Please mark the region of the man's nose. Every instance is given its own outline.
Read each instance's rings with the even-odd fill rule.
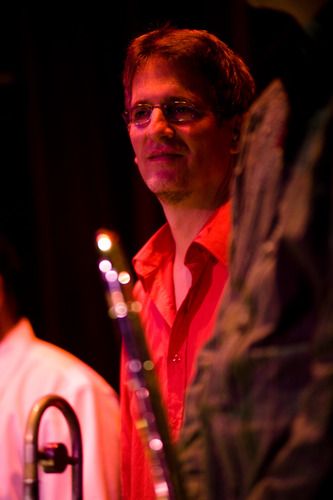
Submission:
[[[150,133],[160,135],[165,135],[169,137],[174,136],[174,130],[168,121],[164,114],[162,109],[159,107],[155,107],[152,111],[149,125],[148,125]]]

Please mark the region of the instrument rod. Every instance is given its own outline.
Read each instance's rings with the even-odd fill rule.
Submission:
[[[140,420],[138,428],[151,461],[153,478],[156,497],[160,500],[186,500],[185,490],[176,456],[175,448],[172,443],[165,409],[163,404],[154,364],[149,352],[140,318],[141,304],[133,298],[132,292],[133,284],[132,274],[121,245],[119,235],[112,231],[102,229],[97,232],[97,246],[101,253],[101,258],[99,266],[106,288],[106,295],[109,308],[109,315],[116,320],[121,334],[128,361],[127,362],[129,384],[136,397],[140,415]]]

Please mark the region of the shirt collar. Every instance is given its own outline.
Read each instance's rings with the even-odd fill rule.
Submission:
[[[229,243],[229,238],[231,219],[231,203],[227,202],[216,210],[208,220],[198,234],[190,246],[197,244],[204,248],[214,256],[219,261],[227,265],[228,261]],[[156,232],[133,258],[133,264],[138,276],[146,278],[159,267],[166,258],[170,259],[170,254],[174,254],[174,242],[169,225],[166,223]]]

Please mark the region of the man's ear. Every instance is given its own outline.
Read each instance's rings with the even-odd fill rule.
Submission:
[[[138,160],[136,156],[134,158],[134,162],[137,166],[138,164]]]

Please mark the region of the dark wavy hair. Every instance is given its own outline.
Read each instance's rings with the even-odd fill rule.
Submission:
[[[123,81],[125,104],[127,110],[130,105],[133,79],[137,71],[153,56],[159,56],[198,73],[206,80],[211,92],[207,97],[213,110],[219,118],[226,119],[245,112],[253,101],[255,92],[255,83],[246,64],[238,55],[216,36],[204,30],[177,28],[167,25],[144,34],[133,39],[127,49],[123,70]]]

